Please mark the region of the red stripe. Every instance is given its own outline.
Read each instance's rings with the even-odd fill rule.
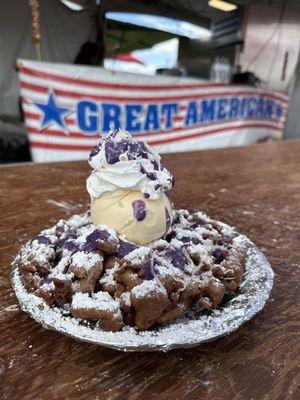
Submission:
[[[27,75],[45,79],[55,80],[59,82],[82,85],[83,86],[97,87],[101,88],[118,89],[132,90],[133,88],[137,90],[145,90],[158,91],[167,89],[167,90],[190,89],[213,88],[228,87],[228,84],[209,83],[205,83],[205,82],[197,84],[193,83],[187,84],[175,83],[171,85],[167,84],[153,85],[149,82],[149,85],[129,84],[110,83],[99,81],[91,80],[87,80],[79,78],[74,78],[66,77],[53,73],[44,72],[26,67],[20,64],[19,71]],[[244,85],[233,85],[234,87],[239,88],[244,88]],[[282,92],[283,96],[287,96],[286,92]]]
[[[209,98],[217,96],[239,96],[260,95],[264,97],[272,98],[280,101],[284,103],[289,102],[274,94],[261,92],[242,91],[233,93],[232,92],[212,93],[208,94],[186,95],[179,96],[161,97],[139,97],[138,101],[153,102],[167,101],[180,100],[186,100],[202,98]],[[138,98],[134,97],[125,97],[111,96],[88,94],[78,93],[66,90],[55,89],[55,93],[59,96],[63,96],[80,99],[87,97],[91,99],[100,100],[126,102],[136,102]],[[49,89],[46,87],[40,85],[32,84],[25,82],[21,82],[21,88],[31,90],[42,93],[47,93]]]
[[[196,137],[206,136],[212,134],[225,132],[231,130],[239,130],[247,128],[269,128],[273,130],[281,131],[281,129],[277,127],[270,126],[258,124],[254,125],[245,125],[238,127],[233,127],[221,128],[208,131],[204,132],[197,132],[193,134],[180,136],[178,137],[161,140],[155,141],[157,140],[151,141],[152,140],[147,141],[149,144],[154,145],[163,144],[165,143],[179,141]],[[52,143],[42,143],[30,140],[30,144],[32,147],[49,149],[64,150],[87,151],[91,150],[92,146],[82,145],[72,145]]]
[[[148,143],[152,145],[156,145],[161,144],[183,140],[196,137],[204,136],[216,133],[222,133],[226,131],[233,130],[239,130],[247,128],[269,128],[275,130],[281,131],[281,128],[272,126],[262,125],[256,124],[258,125],[245,125],[238,127],[230,127],[222,128],[204,132],[200,132],[188,135],[172,138],[162,140],[154,141],[149,141]]]

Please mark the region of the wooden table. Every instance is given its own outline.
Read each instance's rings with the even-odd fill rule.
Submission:
[[[281,144],[267,144],[250,147],[189,153],[163,156],[163,161],[174,174],[177,181],[173,196],[176,206],[193,210],[202,209],[210,215],[235,226],[253,240],[266,254],[275,270],[275,284],[271,298],[264,310],[251,321],[229,336],[188,350],[175,350],[168,353],[123,353],[74,340],[61,334],[43,329],[19,309],[10,284],[10,264],[20,245],[47,226],[54,224],[57,220],[85,210],[89,201],[85,188],[85,180],[90,171],[86,162],[80,162],[1,167],[1,228],[0,239],[1,253],[0,288],[1,300],[0,323],[0,399],[100,399],[144,399],[213,399],[254,399],[287,400],[300,398],[299,314],[300,310],[299,286],[300,202],[300,141]]]

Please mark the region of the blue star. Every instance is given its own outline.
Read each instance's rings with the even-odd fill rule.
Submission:
[[[66,128],[66,124],[64,118],[70,111],[68,108],[61,107],[58,105],[56,97],[54,91],[50,93],[46,104],[35,102],[33,103],[43,112],[43,118],[41,124],[41,130],[47,127],[53,123],[55,123],[59,126],[65,130]]]
[[[281,116],[282,114],[282,108],[279,106],[277,106],[275,110],[275,116],[278,120]]]

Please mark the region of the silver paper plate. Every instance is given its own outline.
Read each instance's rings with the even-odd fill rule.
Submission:
[[[234,331],[243,324],[248,321],[263,308],[270,294],[272,288],[274,273],[266,258],[248,238],[242,235],[238,235],[233,239],[246,248],[247,254],[245,266],[245,273],[237,295],[223,306],[208,313],[200,309],[191,311],[185,317],[153,330],[138,332],[132,327],[125,328],[119,332],[107,332],[93,329],[83,325],[77,320],[67,315],[63,315],[63,311],[57,308],[51,308],[40,298],[26,291],[22,283],[16,260],[13,264],[12,283],[16,295],[23,310],[44,327],[55,330],[77,339],[123,351],[166,351],[176,348],[186,348],[198,345],[204,342],[211,341]],[[222,225],[232,230],[228,225]]]

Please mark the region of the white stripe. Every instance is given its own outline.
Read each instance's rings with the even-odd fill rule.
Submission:
[[[222,94],[226,92],[226,97],[228,91],[232,97],[234,95],[239,96],[239,92],[249,92],[254,96],[261,96],[269,94],[265,92],[255,88],[245,86],[245,88],[237,88],[233,86],[210,88],[202,87],[204,88],[196,88],[182,89],[179,85],[178,90],[169,90],[163,89],[160,91],[151,91],[135,89],[134,83],[132,81],[132,88],[128,89],[112,89],[95,87],[92,83],[91,86],[82,85],[74,83],[65,83],[57,81],[54,79],[48,79],[31,76],[24,73],[20,73],[20,81],[41,86],[48,88],[50,87],[56,89],[67,91],[71,91],[87,97],[91,95],[125,97],[131,97],[135,98],[137,97],[141,100],[146,97],[156,99],[159,97],[169,97],[202,95],[212,95],[212,93],[217,96],[222,96]],[[101,74],[98,80],[101,84]]]
[[[97,140],[97,137],[86,138],[73,138],[66,136],[67,137],[63,137],[51,136],[46,134],[37,134],[29,133],[29,139],[32,141],[42,143],[62,144],[63,145],[75,145],[94,146]]]
[[[253,128],[248,126],[244,128],[243,125],[246,125],[239,121],[235,123],[226,123],[215,126],[197,127],[190,130],[184,130],[177,132],[170,132],[163,134],[156,135],[154,134],[150,135],[146,134],[139,138],[139,140],[155,141],[181,137],[181,136],[188,135],[196,133],[205,133],[216,129],[221,130],[213,134],[224,134],[226,131],[223,133],[221,128],[231,128],[233,131],[235,128],[248,129],[255,129],[259,131],[264,128],[255,127],[255,124],[259,123],[265,125],[264,123],[251,121],[250,125],[254,125]],[[36,133],[29,133],[30,140],[37,142],[44,143],[51,143],[75,145],[89,145],[93,146],[97,140],[97,135],[89,137],[83,138],[75,138],[71,136],[67,136],[63,137],[47,135],[47,132],[35,134]],[[272,130],[272,127],[266,125],[266,129]],[[274,130],[276,129],[277,125],[274,125]]]
[[[25,60],[20,60],[21,64],[28,68],[38,71],[42,71],[46,73],[52,73],[62,77],[77,79],[91,80],[91,87],[93,87],[93,81],[104,81],[105,83],[116,84],[142,85],[151,87],[152,83],[154,86],[161,85],[171,85],[175,87],[183,85],[198,85],[203,83],[204,89],[208,81],[202,81],[198,79],[176,77],[148,76],[146,77],[142,75],[110,71],[103,68],[95,67],[76,66],[68,64],[53,63],[29,61]],[[206,88],[210,92],[217,90],[226,90],[231,87],[237,90],[243,90],[243,88],[234,88],[234,86],[222,87]],[[285,100],[289,97],[283,93],[269,91],[272,95],[273,93]],[[258,89],[247,86],[245,86],[245,90],[251,90],[255,91]],[[267,93],[268,91],[261,90]]]

